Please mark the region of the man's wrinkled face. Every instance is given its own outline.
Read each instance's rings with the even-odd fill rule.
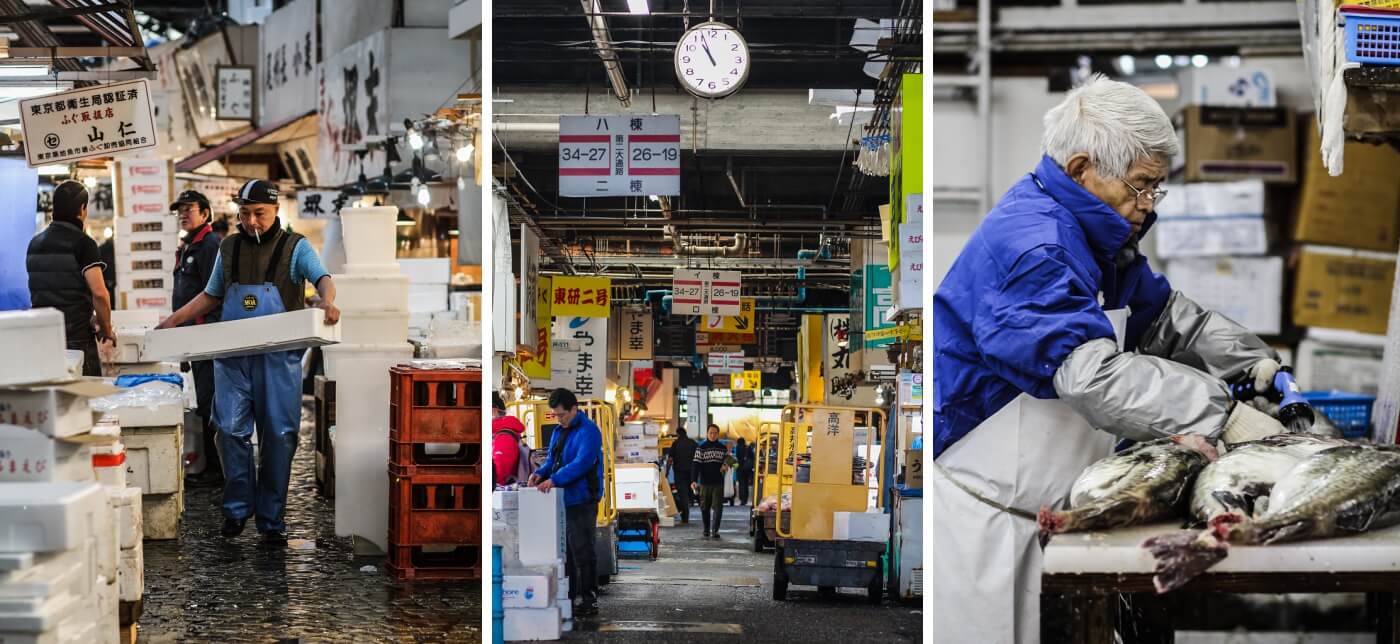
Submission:
[[[187,233],[194,233],[208,221],[208,214],[202,210],[199,204],[195,203],[182,203],[178,205],[177,215],[180,228]]]
[[[1147,157],[1135,161],[1124,178],[1111,178],[1104,176],[1092,163],[1088,163],[1074,179],[1130,223],[1135,235],[1139,235],[1148,216],[1155,208],[1154,193],[1167,178],[1168,160],[1158,157]],[[1070,166],[1075,167],[1072,158]]]
[[[238,221],[249,234],[254,233],[259,236],[267,235],[271,229],[277,217],[277,206],[262,204],[239,205]]]

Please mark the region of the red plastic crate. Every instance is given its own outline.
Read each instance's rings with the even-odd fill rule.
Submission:
[[[412,546],[390,546],[386,568],[398,581],[430,581],[463,580],[479,581],[482,577],[481,570],[481,549],[479,545],[463,545],[447,553],[434,553],[422,547]]]
[[[466,480],[460,477],[431,475],[412,477],[400,477],[390,473],[391,486],[389,504],[389,541],[392,546],[459,545],[480,545],[482,540],[481,501],[481,485],[479,480]]]
[[[459,443],[452,454],[431,454],[427,443],[406,443],[390,440],[389,465],[391,470],[401,476],[414,476],[418,474],[468,475],[480,477],[483,447],[480,443]]]
[[[481,443],[483,395],[480,370],[419,369],[408,366],[397,366],[390,369],[390,436],[392,440],[407,443]]]

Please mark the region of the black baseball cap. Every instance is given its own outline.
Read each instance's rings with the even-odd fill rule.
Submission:
[[[200,192],[193,190],[188,190],[181,193],[175,201],[171,204],[170,211],[176,211],[181,204],[190,203],[198,204],[202,210],[209,210],[211,209],[209,200]]]
[[[278,190],[276,186],[266,181],[253,179],[249,181],[242,186],[233,200],[237,205],[278,205]]]

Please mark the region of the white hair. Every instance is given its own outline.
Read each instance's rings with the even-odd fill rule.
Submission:
[[[1110,179],[1125,178],[1133,163],[1145,158],[1160,157],[1164,162],[1179,153],[1179,145],[1171,121],[1157,101],[1133,85],[1108,79],[1100,74],[1096,74],[1083,84],[1069,92],[1064,100],[1045,114],[1042,152],[1064,167],[1070,158],[1079,153],[1086,153],[1100,173]]]

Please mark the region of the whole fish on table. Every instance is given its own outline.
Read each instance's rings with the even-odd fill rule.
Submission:
[[[1276,482],[1303,460],[1320,451],[1348,444],[1344,441],[1306,434],[1279,434],[1254,441],[1237,444],[1227,453],[1205,467],[1197,476],[1191,494],[1190,508],[1192,516],[1198,521],[1206,522],[1219,515],[1230,512],[1249,518],[1262,510]]]
[[[1058,511],[1042,508],[1038,517],[1042,533],[1047,534],[1106,529],[1138,525],[1181,514],[1196,474],[1218,455],[1207,439],[1194,435],[1179,435],[1139,444],[1125,451],[1098,461],[1083,472],[1070,489],[1070,510]]]

